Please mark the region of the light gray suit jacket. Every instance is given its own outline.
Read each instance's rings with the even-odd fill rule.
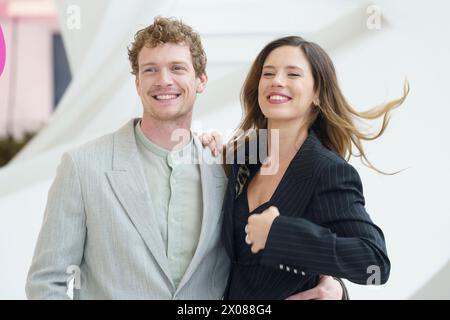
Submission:
[[[115,133],[99,138],[73,151],[64,154],[55,179],[50,189],[44,219],[27,279],[26,290],[29,299],[67,299],[67,268],[72,265],[79,266],[81,273],[81,287],[78,293],[80,299],[219,299],[223,297],[229,272],[229,260],[221,243],[222,205],[227,180],[220,165],[212,164],[212,157],[209,150],[204,150],[198,140],[194,139],[201,162],[200,167],[203,198],[203,218],[200,237],[195,254],[177,289],[173,283],[163,241],[157,227],[156,216],[152,206],[152,198],[145,181],[142,165],[139,159],[134,132],[135,118]]]

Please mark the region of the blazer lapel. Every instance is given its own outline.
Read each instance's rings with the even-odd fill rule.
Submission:
[[[283,177],[271,198],[271,202],[274,203],[278,202],[280,197],[284,192],[284,188],[293,182],[298,188],[303,184],[305,179],[309,179],[313,176],[314,168],[314,154],[316,149],[323,147],[317,136],[312,129],[310,129],[307,138],[289,165]],[[233,163],[225,198],[227,199],[224,205],[224,217],[222,238],[227,251],[232,261],[235,261],[234,238],[234,230],[233,226],[234,220],[233,214],[234,202],[237,196],[236,187],[239,171],[239,165]]]
[[[202,224],[197,247],[194,255],[177,289],[177,293],[185,285],[199,265],[203,258],[209,245],[217,232],[222,232],[219,225],[219,220],[222,216],[221,209],[223,203],[224,191],[226,184],[226,177],[221,165],[217,163],[220,158],[214,158],[208,148],[204,149],[196,137],[194,137],[194,142],[197,152],[201,178],[203,206]]]
[[[153,208],[151,196],[146,182],[145,182],[143,169],[139,157],[134,132],[134,127],[136,120],[130,122],[117,132],[114,137],[113,170],[106,173],[112,188],[116,196],[122,205],[140,235],[169,281],[174,286],[170,272],[169,265],[164,244],[156,223],[156,216]]]
[[[297,188],[298,188],[303,184],[303,180],[311,178],[313,176],[315,163],[315,153],[317,149],[321,144],[313,130],[310,128],[308,136],[290,163],[285,173],[271,198],[272,202],[277,202],[282,194],[283,195],[287,186]]]
[[[230,174],[226,191],[224,204],[223,209],[223,218],[222,235],[221,235],[223,243],[230,258],[232,262],[235,262],[234,237],[234,230],[233,226],[234,222],[233,211],[236,192],[235,184],[237,183],[236,178],[238,169],[236,164],[232,164],[231,167]]]

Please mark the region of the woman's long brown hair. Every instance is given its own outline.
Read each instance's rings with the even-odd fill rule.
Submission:
[[[375,140],[383,134],[389,122],[391,111],[403,103],[409,92],[409,84],[406,79],[404,83],[403,95],[397,99],[363,112],[356,111],[346,100],[339,86],[334,66],[329,56],[319,45],[305,40],[298,36],[289,36],[272,41],[263,48],[256,58],[245,80],[241,93],[241,102],[243,106],[243,119],[228,145],[226,153],[230,152],[230,148],[235,152],[236,146],[240,144],[239,141],[245,141],[247,132],[252,129],[267,129],[267,120],[261,110],[258,101],[258,87],[264,63],[269,54],[276,48],[284,46],[294,46],[302,50],[310,64],[314,81],[314,91],[319,93],[320,106],[313,109],[309,125],[314,131],[324,146],[335,151],[348,161],[351,156],[360,157],[363,164],[382,174],[394,174],[383,172],[374,167],[367,158],[361,140]],[[377,133],[371,135],[361,132],[355,125],[355,119],[360,118],[368,120],[372,120],[383,117],[381,128]],[[354,153],[353,144],[359,153]]]

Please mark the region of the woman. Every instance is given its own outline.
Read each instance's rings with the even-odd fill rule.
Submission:
[[[259,53],[245,81],[241,95],[244,111],[243,120],[226,152],[229,178],[224,207],[223,241],[232,262],[232,267],[225,299],[284,299],[295,293],[312,288],[317,284],[321,274],[344,278],[359,284],[382,284],[389,280],[390,264],[382,231],[371,220],[365,209],[361,182],[358,173],[347,161],[353,153],[352,144],[358,149],[360,157],[375,170],[366,157],[361,141],[375,139],[382,134],[388,123],[390,111],[400,105],[410,91],[406,81],[402,97],[383,106],[364,112],[358,112],[349,106],[339,88],[333,64],[322,48],[299,37],[291,36],[272,41]],[[381,129],[375,136],[364,135],[354,126],[354,117],[374,119],[382,116],[384,120]],[[255,130],[258,134],[267,128],[268,135],[257,135],[258,146],[268,142],[268,158],[254,160],[256,155],[250,145],[254,138],[248,131]],[[230,160],[238,157],[244,147],[244,161]],[[274,131],[280,136],[274,140]]]

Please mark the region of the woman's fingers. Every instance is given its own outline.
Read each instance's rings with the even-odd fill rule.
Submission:
[[[205,147],[209,146],[210,142],[211,144],[212,139],[212,135],[208,134],[202,134],[200,137],[201,141],[203,146]]]
[[[200,137],[203,147],[208,147],[211,151],[211,152],[214,156],[218,156],[223,147],[223,144],[221,135],[216,131],[212,131],[211,133],[203,133]]]
[[[205,133],[200,136],[201,142],[204,148],[208,147],[211,151],[211,152],[215,157],[219,155],[219,150],[223,147],[220,134],[219,135],[217,132]]]
[[[223,144],[222,137],[219,132],[216,131],[212,131],[211,134],[215,142],[217,151],[221,150],[223,148]]]
[[[285,300],[317,300],[319,297],[317,290],[314,288],[307,290],[290,296]]]
[[[253,244],[252,243],[250,239],[248,233],[245,238],[245,242],[249,245]]]

